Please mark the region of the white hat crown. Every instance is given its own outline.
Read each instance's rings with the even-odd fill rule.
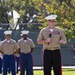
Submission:
[[[57,17],[57,15],[50,15],[44,18],[47,20],[54,19],[58,18]]]
[[[12,31],[11,30],[8,30],[4,31],[4,33],[5,35],[10,34],[11,36]]]
[[[25,34],[29,35],[27,34],[30,32],[26,30],[22,30],[24,31],[21,31],[21,36]]]

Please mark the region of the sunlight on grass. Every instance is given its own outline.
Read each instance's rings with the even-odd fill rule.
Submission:
[[[75,69],[63,69],[62,75],[75,75]],[[44,75],[43,72],[43,70],[34,70],[34,75]],[[52,71],[52,75],[55,75],[53,73],[53,69]],[[17,74],[15,75],[20,75],[20,72]],[[6,74],[9,75],[13,75],[11,74]],[[1,73],[0,75],[2,75]]]

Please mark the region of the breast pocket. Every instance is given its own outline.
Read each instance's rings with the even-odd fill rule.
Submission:
[[[53,35],[53,37],[52,38],[57,41],[61,40],[60,39],[60,35],[56,34],[58,35]]]
[[[9,45],[10,48],[14,48],[14,43],[12,43],[10,44]]]

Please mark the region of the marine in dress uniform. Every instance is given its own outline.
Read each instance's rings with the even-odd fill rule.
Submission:
[[[2,41],[0,47],[0,51],[3,55],[3,75],[7,75],[7,71],[9,66],[10,68],[10,69],[12,73],[12,75],[16,75],[15,70],[15,66],[14,53],[17,52],[19,47],[15,40],[11,39],[11,35],[12,31],[8,30],[6,31],[4,31],[4,32],[6,39]]]
[[[47,20],[48,24],[48,26],[47,27],[42,29],[39,34],[37,39],[37,43],[39,44],[43,44],[43,54],[44,52],[43,56],[44,54],[43,59],[44,73],[44,75],[51,75],[51,69],[53,66],[54,74],[55,75],[62,75],[61,61],[61,57],[60,44],[66,44],[67,41],[63,31],[60,29],[55,27],[56,23],[56,19],[57,15],[50,15],[44,18]]]
[[[29,31],[25,30],[21,31],[22,35],[21,33],[22,38],[18,41],[18,44],[20,48],[20,75],[25,75],[25,69],[26,71],[26,75],[33,75],[33,64],[32,55],[33,49],[35,46],[32,40],[33,39],[28,38],[28,35]]]

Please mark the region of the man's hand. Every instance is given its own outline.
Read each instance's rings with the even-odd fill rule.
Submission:
[[[47,43],[51,42],[51,38],[47,38],[46,41]]]
[[[2,59],[4,55],[4,53],[1,49],[0,52],[2,55]]]
[[[48,39],[40,40],[36,41],[39,43],[37,44],[42,44],[51,42],[51,38],[46,38]]]
[[[66,44],[66,41],[62,39],[62,40],[59,41],[61,45],[62,44]]]
[[[34,49],[32,47],[31,49],[31,53],[32,53]]]
[[[15,54],[17,54],[18,53],[19,55],[19,50],[15,50],[14,53]]]

